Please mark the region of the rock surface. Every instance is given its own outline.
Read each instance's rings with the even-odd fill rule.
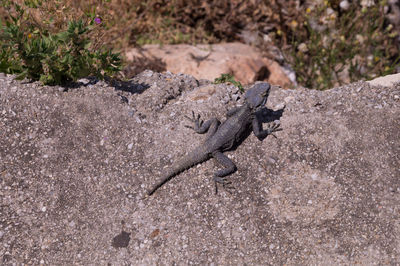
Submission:
[[[385,76],[376,78],[367,82],[374,86],[391,87],[395,85],[396,83],[400,83],[400,73],[395,74],[387,75]]]
[[[165,172],[165,168],[200,143],[204,137],[186,129],[184,116],[194,110],[207,118],[214,116],[222,118],[227,108],[241,102],[241,94],[231,85],[213,85],[204,80],[199,81],[190,76],[145,71],[127,83],[110,85],[86,79],[76,88],[43,87],[35,83],[22,83],[0,73],[0,260],[3,264],[94,265],[217,264],[285,265],[396,264],[400,261],[400,88],[398,84],[384,89],[361,82],[323,92],[311,90],[273,90],[267,104],[270,109],[277,110],[286,107],[280,120],[283,130],[277,133],[277,139],[270,137],[261,142],[252,134],[237,150],[227,154],[237,163],[238,171],[230,177],[235,187],[231,195],[223,190],[215,196],[212,174],[219,166],[212,159],[177,176],[148,199],[142,199],[145,193]]]
[[[183,73],[192,75],[200,79],[204,79],[213,80],[222,74],[227,73],[233,74],[236,80],[244,84],[248,84],[257,81],[269,81],[270,83],[279,85],[285,88],[290,87],[292,84],[285,71],[278,63],[265,57],[252,46],[240,43],[221,43],[223,44],[203,45],[199,45],[195,46],[183,44],[175,45],[145,45],[140,49],[134,48],[126,53],[127,59],[130,61],[137,60],[141,61],[150,58],[154,61],[162,61],[165,65],[166,70],[176,73]]]

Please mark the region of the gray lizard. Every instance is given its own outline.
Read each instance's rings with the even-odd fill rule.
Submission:
[[[265,82],[255,85],[245,93],[245,101],[244,105],[232,109],[227,112],[227,118],[222,124],[218,119],[214,118],[204,122],[200,119],[200,115],[196,115],[192,112],[193,118],[186,117],[194,123],[194,127],[185,126],[200,134],[207,133],[206,140],[175,165],[168,170],[166,176],[148,192],[148,196],[152,195],[155,191],[175,176],[193,166],[203,162],[211,158],[215,158],[225,168],[214,173],[214,178],[217,194],[217,183],[222,184],[225,189],[230,183],[225,177],[236,171],[236,165],[222,152],[235,149],[249,134],[249,130],[252,130],[258,139],[262,140],[271,134],[275,137],[274,132],[282,130],[279,124],[273,123],[265,130],[262,129],[262,124],[256,116],[256,112],[263,108],[267,101],[271,85]]]

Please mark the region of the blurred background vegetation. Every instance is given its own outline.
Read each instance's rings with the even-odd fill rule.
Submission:
[[[11,1],[1,0],[0,14],[1,24],[4,28],[7,22],[17,24],[23,35],[45,34],[49,35],[67,31],[69,22],[81,20],[88,25],[95,25],[85,35],[91,42],[90,49],[94,51],[102,47],[122,51],[130,47],[148,44],[172,44],[183,43],[194,44],[205,43],[210,44],[223,42],[240,41],[260,48],[266,56],[294,70],[299,84],[308,88],[323,89],[362,79],[371,79],[377,76],[400,72],[400,2],[395,0],[361,0],[357,1],[343,0],[324,1],[276,0],[250,0],[246,1],[232,0],[195,0],[191,1],[177,0],[149,0],[145,1],[129,0],[89,0],[85,1],[73,0],[17,0]],[[11,2],[17,3],[25,12],[17,22],[13,21],[11,15],[19,13]],[[0,38],[0,44],[4,47],[6,40]],[[94,19],[102,23],[93,24]]]

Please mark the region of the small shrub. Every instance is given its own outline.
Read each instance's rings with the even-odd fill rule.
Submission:
[[[215,84],[219,84],[229,82],[233,84],[234,86],[238,87],[241,92],[244,92],[244,89],[241,83],[235,80],[233,75],[228,73],[224,74],[221,74],[221,76],[217,78],[215,78],[214,83]]]
[[[101,49],[93,51],[90,49],[91,45],[91,41],[87,37],[91,30],[101,23],[100,19],[92,20],[87,25],[83,20],[69,21],[67,30],[56,33],[51,33],[47,30],[37,28],[27,20],[24,9],[19,5],[15,3],[10,3],[15,9],[16,15],[9,14],[12,21],[7,21],[5,26],[0,24],[2,30],[0,42],[2,49],[0,56],[0,71],[6,73],[17,74],[18,79],[28,78],[35,80],[39,80],[44,84],[54,85],[61,84],[91,75],[102,78],[106,75],[112,75],[121,70],[122,62],[119,54],[112,53],[110,50]]]

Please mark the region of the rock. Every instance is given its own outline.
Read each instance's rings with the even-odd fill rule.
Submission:
[[[212,95],[216,93],[217,89],[216,90],[217,85],[212,84],[208,84],[210,85],[207,85],[200,87],[192,92],[188,95],[190,99],[190,100],[195,101],[204,100],[208,100]]]
[[[261,142],[252,134],[234,151],[226,153],[237,164],[238,172],[228,177],[235,189],[229,193],[222,189],[215,195],[212,175],[220,166],[212,159],[176,176],[150,198],[143,198],[147,189],[160,179],[175,161],[202,142],[207,136],[197,134],[184,126],[190,123],[185,117],[193,110],[205,120],[214,117],[224,120],[226,109],[237,104],[227,96],[235,91],[227,84],[200,84],[191,76],[146,71],[127,82],[114,87],[95,84],[91,87],[82,85],[61,93],[56,87],[39,86],[14,80],[11,76],[0,76],[0,251],[2,264],[57,265],[187,265],[191,264],[242,265],[348,265],[356,263],[363,265],[397,265],[400,260],[400,234],[399,217],[400,195],[400,126],[399,83],[384,89],[360,82],[325,91],[272,88],[266,107],[282,108],[286,105],[284,110],[263,110],[265,122],[277,119],[283,130]],[[128,103],[121,102],[119,94],[128,97]]]
[[[378,86],[389,87],[393,86],[396,83],[400,83],[400,73],[395,74],[389,75],[388,75],[381,77],[376,78],[370,81],[368,81],[368,83],[374,86]]]
[[[204,79],[213,80],[222,74],[227,73],[233,74],[236,80],[240,82],[244,85],[258,81],[269,81],[270,83],[279,85],[285,88],[290,87],[292,83],[278,63],[265,57],[254,47],[240,43],[223,43],[225,44],[203,45],[199,45],[195,46],[183,44],[175,45],[146,45],[139,49],[134,48],[126,53],[128,61],[137,60],[141,58],[157,58],[165,63],[167,70],[176,73],[184,73],[192,75],[199,79]]]
[[[350,3],[346,0],[344,0],[340,2],[339,5],[342,10],[347,11],[349,9],[350,5]]]

